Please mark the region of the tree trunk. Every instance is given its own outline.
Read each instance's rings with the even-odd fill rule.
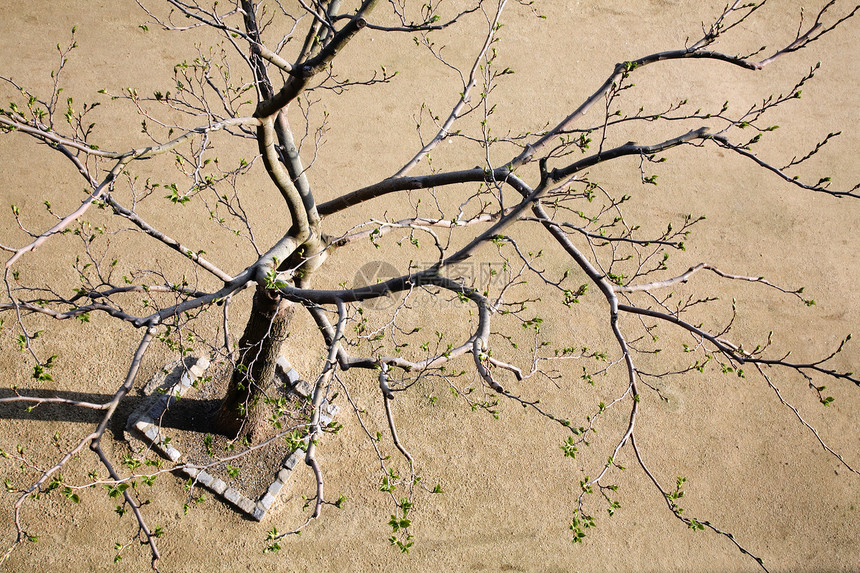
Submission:
[[[262,399],[268,394],[275,376],[276,362],[283,342],[288,334],[288,327],[295,309],[294,304],[259,285],[253,299],[251,314],[239,343],[237,366],[233,371],[226,395],[215,417],[215,430],[232,438],[242,436],[254,441],[266,429],[268,409]]]

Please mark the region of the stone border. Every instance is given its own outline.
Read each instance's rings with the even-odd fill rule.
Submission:
[[[186,394],[204,374],[210,363],[206,357],[200,357],[189,369],[183,369],[179,382],[173,382],[171,372],[176,368],[184,366],[182,361],[173,365],[170,372],[160,371],[144,388],[145,393],[155,396],[154,400],[146,402],[130,415],[126,428],[127,432],[133,430],[143,437],[148,446],[176,464],[183,454],[173,446],[166,443],[164,430],[157,422],[171,405]],[[255,502],[236,488],[229,487],[224,481],[193,465],[188,465],[178,468],[182,473],[240,511],[257,521],[261,521],[277,500],[279,494],[304,456],[303,448],[299,448],[286,456],[277,474],[265,493]],[[277,359],[276,374],[288,392],[307,400],[311,395],[313,387],[301,378],[285,357],[281,356]],[[340,409],[335,405],[323,402],[320,423],[327,426]]]

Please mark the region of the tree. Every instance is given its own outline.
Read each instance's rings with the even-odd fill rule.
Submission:
[[[615,477],[626,466],[636,466],[665,500],[667,509],[691,530],[712,529],[762,565],[761,555],[716,522],[683,513],[684,479],[658,473],[637,441],[637,424],[645,394],[670,402],[666,382],[710,370],[762,379],[783,400],[776,380],[786,372],[801,376],[824,407],[833,402],[826,383],[860,382],[839,364],[848,336],[823,355],[793,358],[766,332],[734,334],[735,304],[722,307],[702,274],[720,279],[714,287],[731,292],[733,283],[749,283],[811,307],[805,291],[687,258],[688,237],[704,218],[693,213],[673,221],[638,220],[628,212],[639,189],[620,194],[602,182],[605,165],[622,164],[647,190],[673,175],[663,161],[724,153],[771,174],[774,181],[829,200],[858,198],[857,188],[832,186],[830,176],[809,176],[808,167],[839,133],[829,133],[789,160],[764,147],[779,126],[770,119],[796,103],[818,66],[748,108],[675,99],[647,109],[636,101],[633,81],[658,66],[706,61],[752,73],[772,69],[851,19],[857,10],[830,2],[800,24],[795,35],[778,48],[724,49],[721,43],[765,12],[764,4],[733,3],[680,47],[618,62],[592,93],[560,117],[513,118],[501,115],[503,86],[516,81],[516,71],[504,66],[503,21],[508,10],[539,17],[544,7],[498,0],[447,13],[444,6],[330,2],[201,4],[169,0],[165,8],[144,3],[153,29],[210,33],[194,59],[177,64],[169,90],[105,89],[94,103],[81,106],[61,93],[64,67],[77,42],[58,46],[61,58],[46,96],[3,76],[16,101],[0,111],[4,139],[34,138],[43,152],[60,152],[83,177],[89,195],[76,209],[57,210],[58,198],[45,194],[50,223],[12,205],[19,233],[4,240],[7,332],[18,344],[37,383],[52,383],[52,370],[65,357],[39,345],[46,318],[105,324],[120,321],[142,332],[124,380],[105,403],[14,390],[1,400],[39,406],[47,402],[102,412],[94,428],[47,465],[6,443],[2,452],[34,477],[27,485],[13,480],[16,547],[32,536],[20,517],[22,506],[40,494],[56,490],[77,502],[79,489],[98,482],[134,514],[156,566],[158,529],[149,525],[136,482],[143,478],[133,457],[126,472],[103,448],[104,435],[142,380],[139,374],[154,340],[181,356],[200,351],[230,366],[227,392],[214,418],[218,430],[250,447],[298,431],[308,442],[305,460],[316,478],[310,518],[335,501],[326,492],[317,450],[326,427],[320,420],[322,403],[351,391],[339,372],[370,371],[377,382],[394,460],[378,449],[383,488],[395,503],[391,542],[406,551],[413,542],[409,515],[420,483],[417,463],[396,430],[395,396],[435,381],[475,409],[497,417],[506,404],[522,405],[560,433],[561,455],[592,464],[571,503],[569,529],[575,542],[582,541],[602,510],[612,515],[620,506]],[[395,173],[376,182],[365,179],[366,164],[354,161],[351,189],[327,188],[325,166],[318,163],[328,131],[341,119],[326,109],[339,95],[396,84],[394,71],[366,71],[377,55],[365,46],[363,67],[346,63],[351,46],[369,31],[415,44],[461,80],[444,114],[434,105],[415,111],[418,140]],[[307,313],[320,333],[314,343],[323,357],[307,375],[313,388],[308,418],[287,428],[280,425],[274,364],[299,313]],[[196,207],[217,227],[242,239],[248,253],[237,273],[215,264],[183,220]],[[135,111],[143,142],[116,148],[99,138],[97,115],[109,102]],[[458,25],[483,30],[467,65],[433,40]],[[79,241],[72,285],[43,258],[63,236]],[[103,468],[88,481],[67,481],[62,475],[87,446]],[[568,316],[603,328],[575,342],[547,326]],[[254,292],[242,336],[234,343],[234,299],[246,298]],[[854,474],[854,467],[828,444],[794,406],[784,401],[817,442]],[[168,266],[158,266],[137,245],[173,251]],[[257,226],[248,210],[265,202],[274,219]],[[354,407],[355,421],[374,439],[362,407]],[[271,531],[270,549],[286,534]],[[596,430],[610,427],[608,442]],[[624,424],[611,425],[623,410]]]

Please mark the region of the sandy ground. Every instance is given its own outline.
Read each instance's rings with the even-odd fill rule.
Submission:
[[[721,535],[690,531],[672,516],[626,447],[618,461],[629,469],[614,475],[622,508],[611,518],[595,503],[598,522],[583,545],[572,545],[567,527],[582,478],[601,469],[606,449],[623,425],[623,414],[609,419],[596,440],[604,449],[574,461],[561,456],[556,428],[515,404],[502,403],[499,420],[474,412],[440,386],[427,384],[395,402],[401,433],[428,484],[442,483],[444,495],[421,495],[414,516],[415,546],[404,556],[388,544],[391,501],[378,491],[378,462],[354,415],[345,409],[341,433],[326,438],[320,450],[328,490],[348,499],[342,510],[330,509],[301,536],[286,539],[279,554],[262,553],[267,530],[285,530],[300,522],[301,495],[312,491],[309,472],[295,485],[288,503],[261,523],[250,522],[212,499],[182,515],[186,494],[179,479],[162,475],[145,510],[150,524],[163,526],[161,571],[754,571],[759,568]],[[860,479],[824,449],[759,376],[723,376],[713,369],[703,375],[678,377],[663,385],[669,403],[646,391],[636,437],[651,468],[665,486],[685,475],[685,513],[730,532],[775,571],[860,571]],[[713,150],[681,150],[661,169],[658,188],[639,186],[635,162],[601,171],[602,184],[633,195],[636,223],[657,228],[685,213],[706,215],[675,268],[702,261],[805,291],[818,302],[812,307],[754,286],[703,279],[700,292],[739,299],[735,335],[752,347],[774,329],[778,348],[793,349],[797,361],[825,356],[860,322],[860,296],[856,288],[860,258],[860,201],[812,195]],[[561,118],[601,83],[616,61],[683,45],[723,4],[653,0],[639,2],[537,2],[546,22],[512,9],[498,45],[500,62],[516,71],[496,93],[498,130],[533,130]],[[77,104],[104,100],[95,137],[104,149],[141,145],[140,120],[128,106],[95,94],[131,86],[146,94],[169,85],[173,64],[194,57],[193,38],[139,29],[148,18],[129,0],[34,3],[7,0],[0,5],[0,72],[44,95],[59,57],[55,47],[76,24],[78,45],[66,68],[66,92]],[[761,153],[782,164],[832,131],[846,131],[798,173],[807,177],[832,176],[834,188],[848,189],[858,181],[857,21],[759,74],[710,63],[655,66],[636,78],[637,91],[627,97],[653,110],[686,96],[704,108],[730,100],[738,111],[775,92],[786,91],[818,60],[823,64],[798,101],[777,112],[772,122],[782,125]],[[401,73],[390,86],[354,90],[341,99],[325,96],[331,127],[310,177],[320,201],[392,174],[417,148],[413,119],[423,101],[443,116],[457,97],[457,78],[415,49],[410,37],[365,31],[342,57],[343,73],[360,74],[381,65]],[[145,571],[150,552],[133,543],[114,566],[115,542],[128,543],[137,530],[129,515],[119,519],[103,490],[83,490],[78,506],[54,493],[24,507],[23,520],[39,540],[16,549],[3,571]],[[44,229],[51,219],[40,207],[47,197],[59,213],[75,207],[83,185],[71,166],[23,137],[0,136],[0,244],[25,244],[7,205],[16,203],[33,229]],[[96,316],[90,324],[43,323],[45,347],[60,357],[53,381],[41,387],[86,396],[112,394],[124,374],[139,333]],[[825,441],[853,467],[860,466],[857,414],[860,394],[852,383],[825,381],[835,402],[825,409],[800,375],[773,371],[772,379]],[[68,447],[92,428],[92,416],[45,409],[32,420],[18,408],[0,412],[0,447],[10,452],[21,443],[44,465],[59,458],[51,437],[58,431],[60,447]],[[155,223],[204,249],[230,273],[247,265],[248,244],[209,229],[202,214],[179,217],[164,206],[149,213]],[[786,0],[738,31],[736,52],[790,40],[801,5],[811,13],[819,3]],[[548,308],[544,334],[559,344],[600,344],[600,309],[585,304],[565,314]],[[26,258],[21,273],[73,286],[74,241],[63,239]],[[269,189],[249,211],[263,245],[280,234],[286,213]],[[0,344],[3,384],[32,388],[28,365],[16,349],[7,317]],[[579,419],[622,381],[613,385],[548,396],[546,402]],[[347,375],[354,401],[370,410],[368,427],[381,430],[378,391],[369,373]],[[439,37],[453,60],[464,65],[480,44],[474,19],[463,31]],[[300,370],[318,363],[319,341],[301,333],[308,320],[296,325],[288,348]],[[172,256],[163,250],[142,251],[128,235],[116,235],[113,247],[144,258],[151,268],[170,268]],[[3,551],[14,538],[11,507],[15,495],[0,493],[0,543]],[[483,159],[443,149],[435,155],[438,166],[471,167]],[[98,461],[85,449],[65,477],[81,484]],[[334,286],[359,266],[349,259],[334,261],[324,280]],[[854,342],[831,363],[839,370],[858,370],[860,355]],[[140,384],[171,357],[159,347],[147,357]],[[128,451],[112,432],[104,447],[116,462]],[[23,486],[17,463],[2,459],[0,473]],[[423,318],[428,330],[440,327],[449,316],[443,312]],[[713,326],[728,318],[726,304],[704,319]],[[165,164],[141,168],[142,177],[164,175]],[[371,204],[356,219],[383,215]],[[582,368],[575,364],[563,376],[576,380]],[[389,246],[381,252],[404,264]],[[4,84],[3,103],[15,96]],[[630,138],[658,137],[641,130]],[[667,333],[667,348],[681,345]]]

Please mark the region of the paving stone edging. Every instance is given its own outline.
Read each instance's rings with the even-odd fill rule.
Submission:
[[[181,452],[165,440],[166,436],[158,421],[171,405],[186,394],[204,374],[210,363],[206,357],[200,357],[193,365],[184,370],[178,382],[172,382],[170,374],[166,372],[161,383],[161,376],[156,375],[144,390],[155,398],[133,412],[128,421],[126,431],[133,431],[139,434],[150,448],[177,464],[183,456]],[[178,468],[183,474],[256,521],[260,521],[275,504],[280,493],[304,457],[304,450],[299,448],[286,456],[277,474],[265,493],[256,502],[237,489],[199,467],[189,464]],[[309,398],[313,390],[312,386],[301,378],[285,357],[281,356],[277,360],[276,375],[289,392],[301,398]],[[327,426],[338,412],[336,405],[323,402],[320,423]]]

